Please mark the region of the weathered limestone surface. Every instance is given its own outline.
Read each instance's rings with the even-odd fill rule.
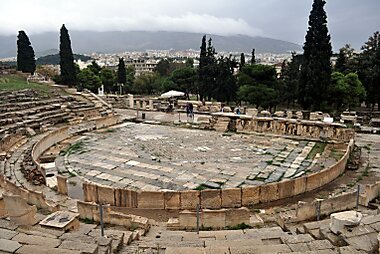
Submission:
[[[36,206],[29,206],[25,200],[19,196],[15,195],[9,195],[3,194],[4,201],[6,210],[8,215],[12,221],[19,225],[33,225],[37,223],[37,221],[35,217],[37,210]]]
[[[242,204],[243,206],[247,206],[249,207],[259,203],[260,201],[260,186],[256,186],[252,187],[248,187],[242,188]]]
[[[49,248],[53,248],[57,247],[61,244],[61,240],[57,239],[50,238],[48,237],[44,237],[32,235],[28,235],[21,233],[17,235],[11,240],[16,241],[22,244],[33,245],[43,246]]]
[[[204,227],[223,228],[226,226],[226,209],[214,210],[203,209],[202,216],[202,224]]]
[[[278,200],[279,196],[278,189],[278,184],[276,183],[274,184],[270,184],[262,185],[260,188],[260,202],[263,203],[271,201]]]
[[[137,208],[137,192],[132,190],[126,189],[115,189],[115,204],[116,206],[125,207]]]
[[[220,209],[222,204],[221,195],[221,191],[219,190],[202,190],[201,193],[201,206],[202,208],[215,209]]]
[[[116,205],[115,204],[115,200],[114,189],[110,187],[103,186],[99,186],[97,187],[98,193],[98,202],[104,204]]]
[[[49,248],[41,246],[33,245],[24,245],[15,252],[18,254],[29,254],[33,253],[44,254],[53,254],[51,253],[58,254],[80,254],[83,252],[73,250],[58,248]]]
[[[286,180],[278,183],[278,191],[279,199],[286,198],[290,197],[294,195],[294,188],[295,182],[291,180]]]
[[[197,218],[195,213],[187,210],[186,210],[179,213],[179,223],[181,227],[186,228],[196,228],[197,222]]]
[[[67,178],[60,175],[57,175],[57,183],[58,193],[65,195],[69,194],[68,193],[67,180]]]
[[[166,192],[164,193],[165,203],[165,209],[180,209],[181,207],[181,197],[180,192]]]
[[[20,244],[16,241],[4,239],[0,239],[0,251],[2,252],[9,253],[13,253],[23,245]]]
[[[98,202],[98,194],[97,185],[89,183],[83,183],[84,201],[89,202]]]
[[[242,207],[243,208],[235,209],[228,209],[226,210],[225,223],[226,226],[235,226],[239,224],[244,223],[247,225],[251,224],[250,223],[250,213],[249,209]]]
[[[97,244],[88,244],[75,241],[63,241],[59,248],[64,249],[80,251],[82,253],[90,254],[94,254],[98,253],[98,248]]]
[[[181,191],[181,199],[180,197],[181,203],[181,209],[196,209],[196,205],[200,205],[200,191],[193,190],[189,190],[187,191]]]
[[[354,211],[345,211],[347,212],[343,212],[331,214],[331,220],[330,229],[333,233],[338,234],[343,231],[343,229],[347,226],[351,227],[359,225],[360,221],[361,221],[363,216],[361,213]]]
[[[143,208],[160,209],[164,209],[165,207],[164,193],[162,192],[154,192],[145,191],[138,193],[138,208]]]
[[[240,188],[230,188],[228,189],[222,189],[221,193],[222,195],[222,207],[225,208],[230,208],[241,207],[242,203],[242,189]]]
[[[17,234],[15,231],[13,231],[6,229],[0,228],[0,239],[6,239],[10,240],[11,239]]]

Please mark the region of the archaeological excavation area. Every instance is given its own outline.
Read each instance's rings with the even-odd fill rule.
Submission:
[[[165,113],[151,109],[131,108],[119,110],[105,100],[87,91],[81,92],[66,88],[50,87],[48,92],[40,93],[33,90],[1,92],[0,159],[0,252],[11,253],[224,253],[232,254],[247,253],[376,253],[380,219],[376,209],[379,187],[375,164],[379,147],[378,136],[359,135],[342,124],[287,118],[202,112],[190,122],[175,113]],[[361,221],[352,220],[351,214],[329,216],[345,210],[359,210]],[[358,144],[361,148],[361,156],[357,157]],[[346,170],[353,165],[359,166],[354,170]],[[105,224],[103,236],[101,222]]]

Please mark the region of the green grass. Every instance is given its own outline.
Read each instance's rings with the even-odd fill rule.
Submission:
[[[81,154],[87,151],[85,150],[84,149],[84,142],[82,141],[78,141],[65,149],[61,151],[60,150],[60,155],[63,156],[73,154]]]
[[[249,225],[248,225],[243,222],[243,223],[233,226],[226,227],[227,230],[236,230],[249,229],[253,227]]]
[[[322,143],[318,142],[318,144],[317,142],[309,153],[306,158],[308,160],[313,160],[317,153],[322,154],[327,144],[326,143]]]
[[[331,151],[331,152],[330,156],[332,157],[337,161],[339,161],[342,157],[344,154],[344,152],[339,150],[337,150],[333,148]]]
[[[88,218],[84,218],[79,220],[86,224],[93,224],[96,222],[92,219]]]
[[[0,76],[0,91],[4,90],[15,91],[27,89],[31,89],[35,90],[40,93],[45,94],[50,94],[50,87],[46,85],[39,84],[30,82],[31,83],[27,84],[25,79],[19,76],[13,75],[9,75],[5,76]]]

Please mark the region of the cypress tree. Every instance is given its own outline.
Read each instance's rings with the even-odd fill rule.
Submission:
[[[251,58],[251,62],[252,66],[254,64],[256,64],[255,55],[255,50],[253,47],[252,51],[251,55],[252,53]]]
[[[65,85],[72,86],[76,85],[77,83],[77,73],[74,61],[73,52],[72,53],[71,42],[70,37],[66,28],[64,24],[63,24],[60,30],[60,66],[61,74],[60,78],[61,78],[60,83]]]
[[[30,41],[28,37],[24,31],[19,31],[17,38],[17,70],[21,71],[25,73],[29,73],[34,74],[36,67],[36,63],[34,51],[31,45]]]
[[[126,72],[125,63],[123,58],[119,58],[118,68],[117,73],[117,83],[120,84],[124,84],[125,86],[126,82]]]
[[[214,94],[214,91],[216,87],[216,78],[218,70],[217,61],[216,56],[215,58],[216,53],[215,49],[212,44],[212,39],[211,37],[208,41],[207,52],[206,51],[207,61],[207,65],[205,69],[206,71],[206,77],[205,96],[206,94],[208,101],[209,99],[210,101]]]
[[[207,64],[207,58],[206,39],[206,35],[204,35],[202,39],[200,50],[200,56],[198,74],[198,91],[200,98],[200,100],[203,100],[205,95],[205,89],[207,82],[207,72],[206,68]]]
[[[240,69],[239,67],[240,71],[243,66],[244,68],[245,62],[245,57],[244,53],[241,53],[240,62]]]
[[[304,44],[304,59],[301,68],[299,91],[299,102],[304,109],[321,110],[326,109],[327,103],[327,93],[330,83],[332,69],[330,59],[332,55],[332,49],[328,32],[327,23],[327,16],[323,6],[326,4],[325,0],[314,0],[308,23],[309,25]]]

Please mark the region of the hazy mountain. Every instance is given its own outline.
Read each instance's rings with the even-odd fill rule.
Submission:
[[[133,50],[138,51],[166,49],[181,50],[194,49],[198,50],[200,46],[203,34],[196,33],[174,32],[144,32],[140,31],[126,32],[117,32],[69,31],[71,38],[74,53],[86,54],[94,52],[113,53]],[[217,51],[238,52],[251,52],[252,48],[255,48],[257,53],[282,53],[290,51],[301,51],[301,46],[293,43],[264,37],[251,37],[243,35],[227,36],[210,35],[213,40],[213,44]],[[37,56],[42,56],[44,52],[52,53],[55,49],[59,48],[59,33],[49,32],[47,33],[37,34],[29,36],[33,47]],[[10,57],[16,55],[16,35],[14,36],[0,36],[0,57]]]
[[[43,56],[38,58],[36,62],[37,65],[41,64],[42,65],[58,65],[60,61],[60,57],[59,54],[52,54],[54,55],[49,55]],[[94,59],[88,56],[77,54],[73,54],[74,60],[79,60],[79,59],[84,62]]]

